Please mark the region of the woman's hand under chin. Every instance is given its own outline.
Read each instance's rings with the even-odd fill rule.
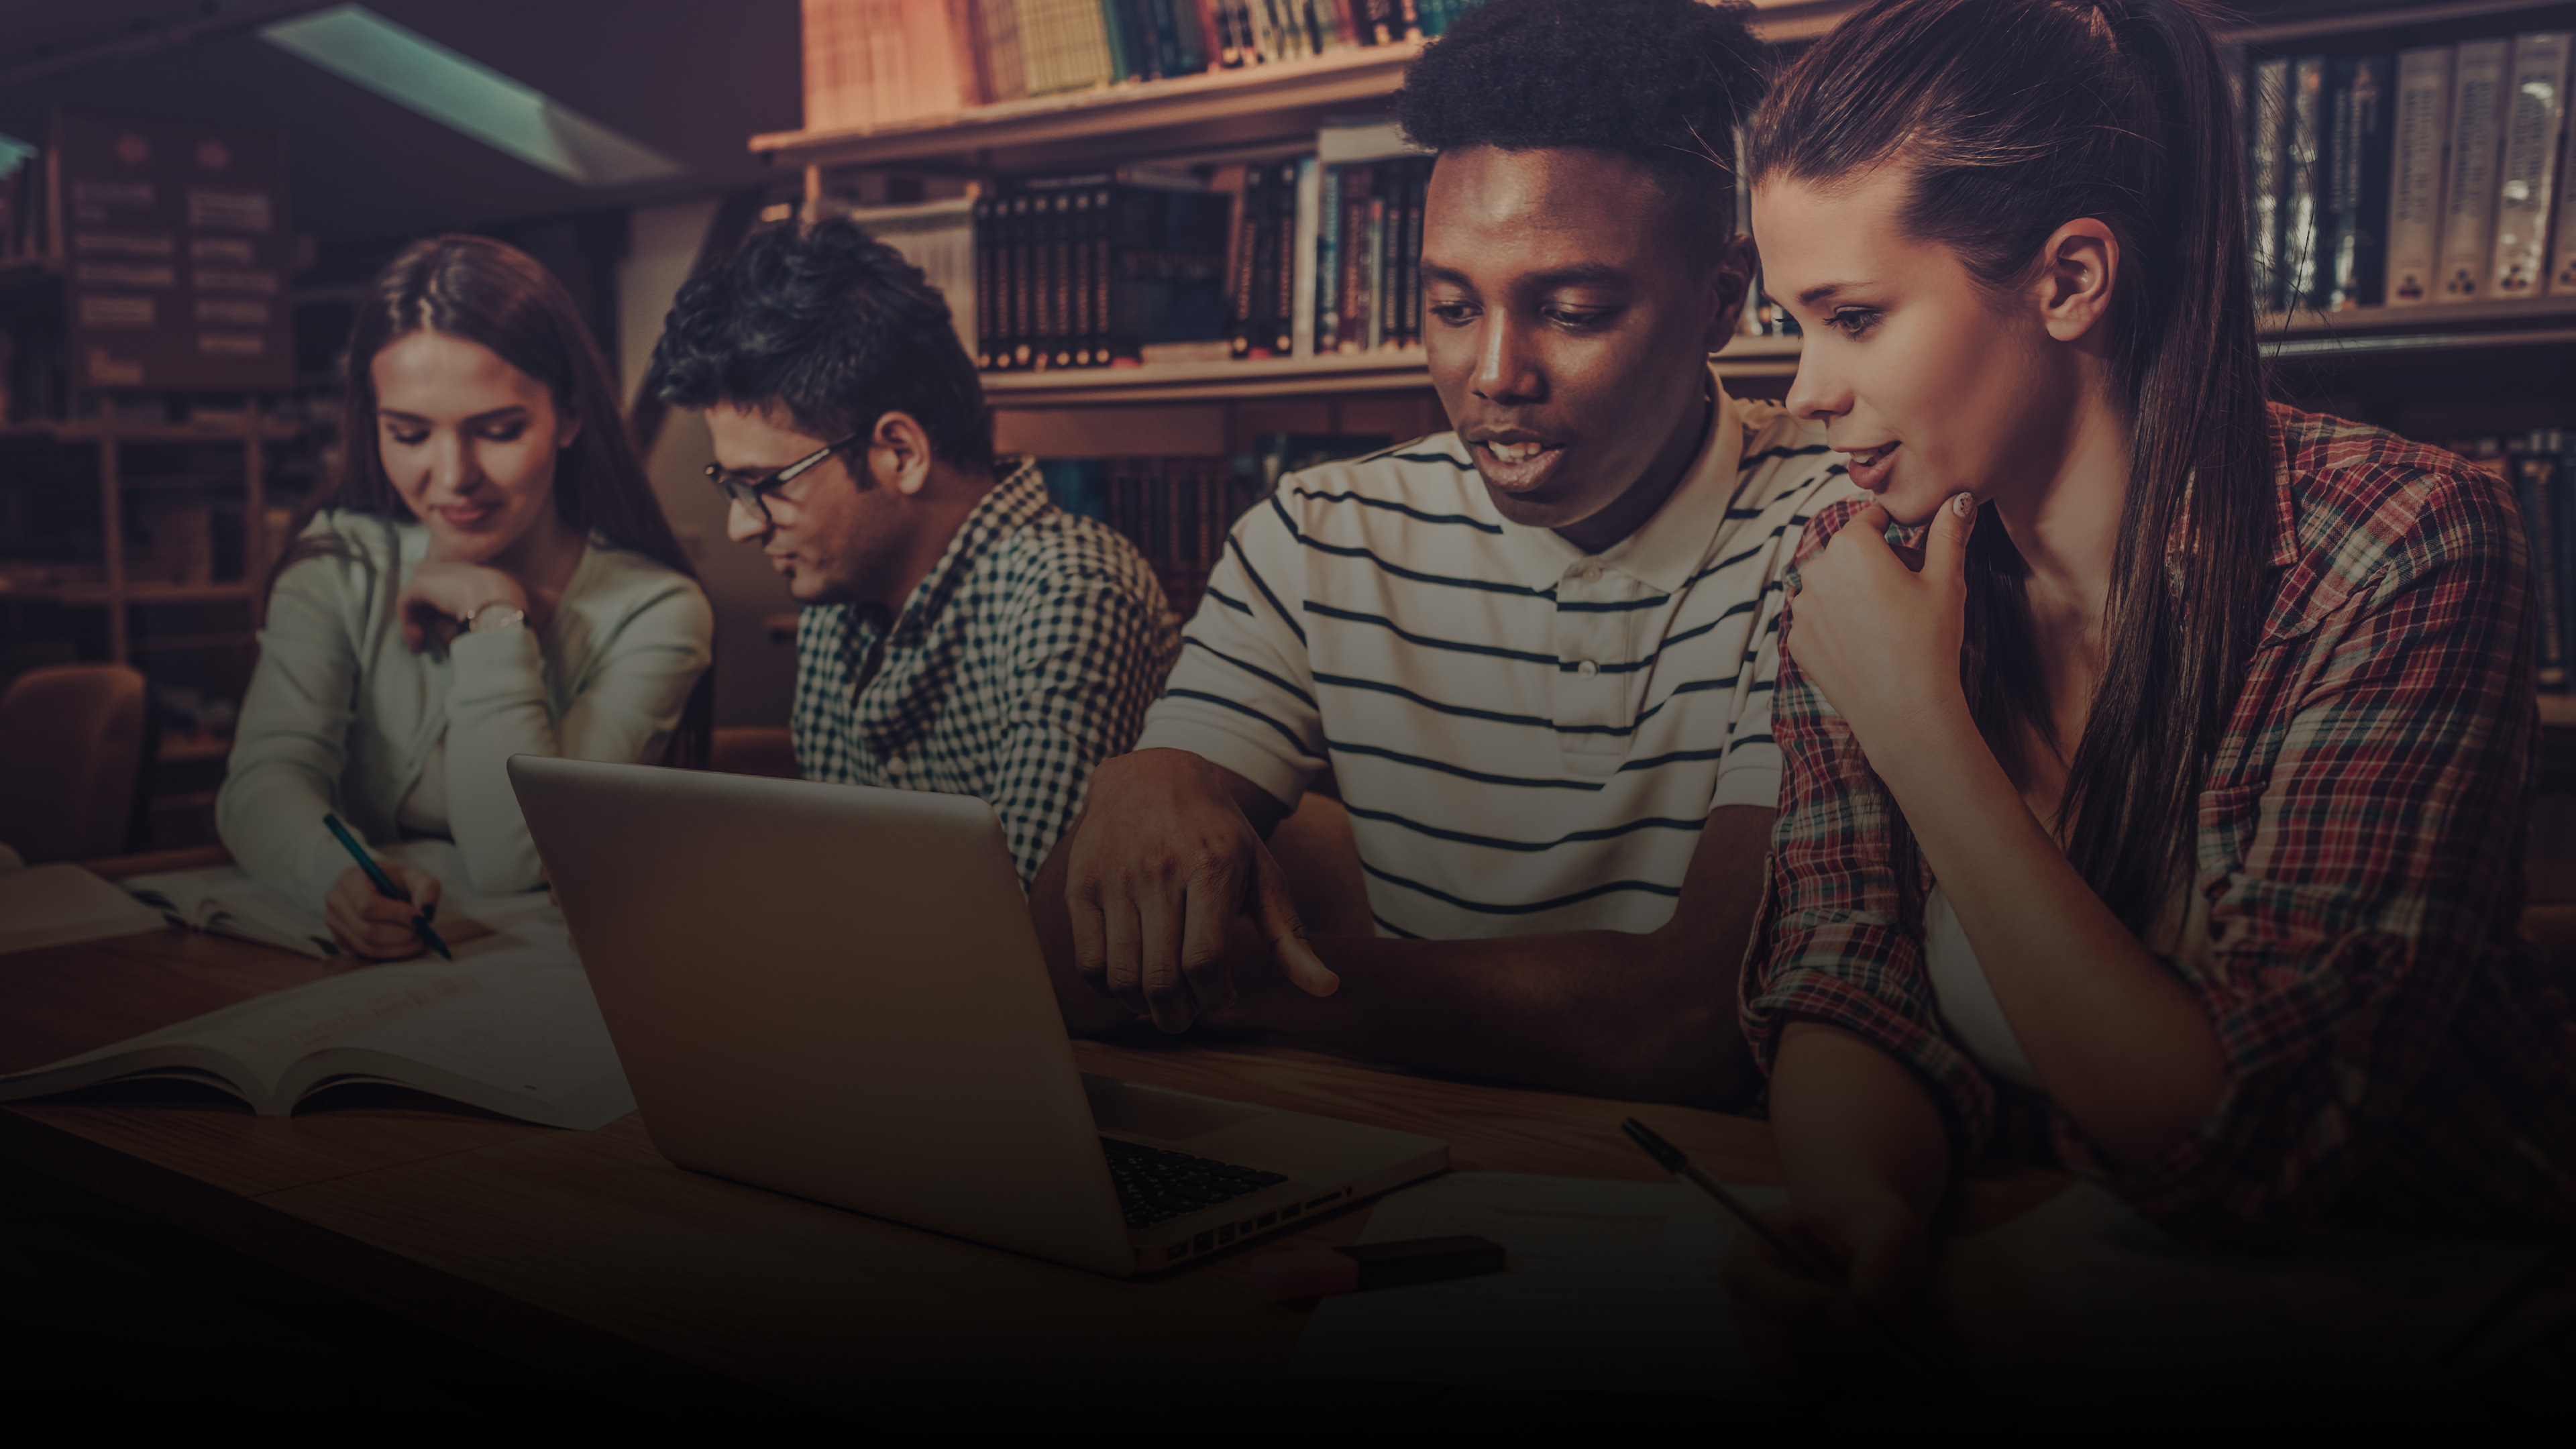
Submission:
[[[1875,502],[1851,517],[1821,552],[1799,567],[1788,650],[1872,756],[1928,724],[1965,718],[1966,704],[1960,676],[1966,593],[1964,556],[1975,518],[1975,500],[1963,491],[1941,504],[1920,549],[1895,547],[1884,539],[1891,516]]]
[[[498,569],[433,557],[417,565],[397,604],[405,645],[417,654],[434,640],[443,647],[478,609],[497,602],[525,610],[528,596],[517,580]]]

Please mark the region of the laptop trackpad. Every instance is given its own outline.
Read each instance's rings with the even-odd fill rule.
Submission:
[[[1085,1073],[1081,1079],[1098,1130],[1108,1133],[1117,1133],[1177,1143],[1266,1115],[1267,1109],[1203,1098]]]

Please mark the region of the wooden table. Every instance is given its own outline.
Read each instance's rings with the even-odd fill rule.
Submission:
[[[1240,1251],[1147,1279],[1120,1281],[678,1169],[662,1159],[634,1115],[588,1133],[540,1128],[381,1088],[284,1119],[262,1118],[209,1090],[138,1084],[0,1110],[0,1155],[623,1402],[707,1402],[755,1390],[837,1415],[1216,1425],[1253,1407],[1264,1421],[1343,1426],[1437,1413],[1447,1420],[1597,1414],[1600,1402],[1287,1379],[1284,1373],[1307,1313],[1254,1292]],[[1451,1142],[1453,1168],[1641,1179],[1659,1176],[1615,1125],[1633,1110],[1726,1179],[1775,1180],[1767,1126],[1745,1118],[1420,1077],[1275,1045],[1139,1041],[1076,1044],[1084,1070],[1435,1135]],[[0,957],[0,1071],[21,1070],[347,967],[179,929]],[[1971,1187],[1971,1217],[1991,1222],[2052,1190],[2060,1178],[2028,1174]],[[1357,1236],[1365,1210],[1328,1215],[1272,1242],[1341,1243]],[[1706,1406],[1626,1403],[1621,1413],[1686,1419]]]

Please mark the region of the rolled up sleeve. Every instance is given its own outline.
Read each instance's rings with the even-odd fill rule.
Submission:
[[[1974,1064],[1947,1039],[1939,1023],[1923,958],[1920,906],[1924,883],[1903,881],[1897,845],[1904,827],[1894,800],[1875,776],[1849,727],[1795,663],[1795,600],[1786,605],[1770,726],[1784,762],[1765,905],[1742,978],[1741,1020],[1756,1059],[1766,1076],[1774,1069],[1781,1032],[1791,1021],[1813,1021],[1850,1031],[1914,1073],[1943,1115],[1953,1161],[1965,1163],[1982,1152],[1994,1128],[1994,1089]],[[1814,517],[1798,550],[1799,563],[1814,555],[1868,499],[1833,504]]]

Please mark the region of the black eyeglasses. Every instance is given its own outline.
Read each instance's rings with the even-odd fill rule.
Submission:
[[[768,495],[818,465],[838,450],[865,437],[864,432],[830,444],[764,477],[752,477],[729,471],[714,463],[706,464],[705,474],[718,491],[731,501],[740,503],[758,513],[766,525],[776,526],[768,508]]]

